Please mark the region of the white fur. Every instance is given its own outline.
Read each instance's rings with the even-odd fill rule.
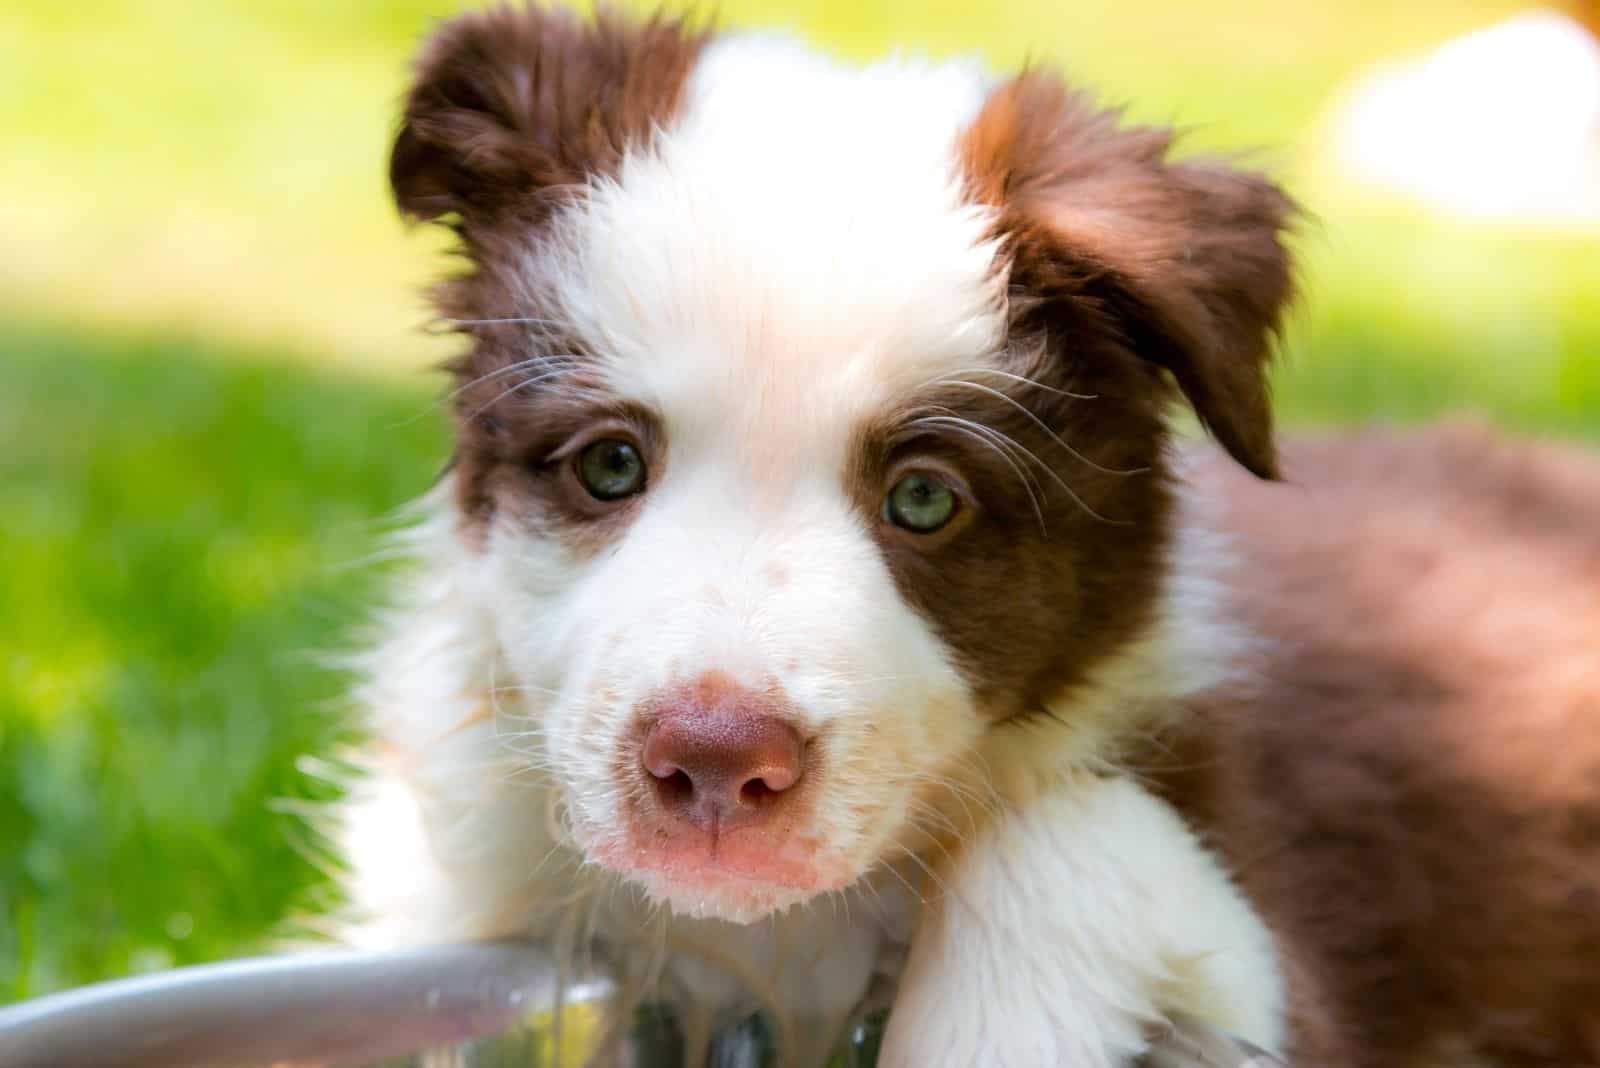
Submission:
[[[578,210],[568,214],[531,266],[539,277],[555,280],[559,314],[611,362],[613,389],[663,410],[676,437],[695,438],[737,416],[746,445],[781,456],[784,445],[826,443],[833,461],[853,419],[941,373],[971,367],[1004,339],[1004,277],[995,277],[990,213],[964,197],[955,140],[983,103],[986,82],[977,67],[892,60],[861,69],[842,67],[783,39],[730,37],[712,45],[692,76],[682,117],[647,150],[630,154],[615,181],[603,181]]]
[[[367,710],[376,743],[365,758],[369,771],[343,809],[340,835],[352,876],[347,887],[353,907],[346,926],[346,939],[372,946],[473,938],[525,929],[530,922],[527,901],[552,899],[556,885],[533,878],[556,838],[548,830],[549,795],[540,778],[527,776],[525,758],[504,740],[493,717],[485,714],[494,698],[496,650],[486,604],[470,582],[476,563],[456,538],[445,486],[426,500],[427,517],[405,536],[402,547],[417,564],[384,625],[385,637],[361,666],[366,680],[358,695]]]
[[[1172,813],[1127,781],[1093,779],[1111,724],[1153,722],[1188,687],[1224,671],[1234,640],[1214,620],[1203,538],[1186,539],[1163,625],[1103,673],[1062,719],[1087,726],[993,733],[946,649],[899,593],[846,488],[850,441],[865,419],[917,385],[982,366],[1003,341],[1006,293],[985,211],[964,202],[954,144],[986,92],[976,68],[897,61],[849,71],[786,43],[746,38],[714,44],[694,73],[682,118],[528,244],[529,313],[558,318],[600,361],[611,393],[657,412],[667,446],[636,516],[604,553],[582,555],[501,517],[476,549],[457,539],[443,486],[411,546],[419,566],[366,673],[375,735],[371,775],[345,812],[355,939],[377,945],[531,932],[573,944],[597,935],[626,953],[631,969],[715,1009],[755,993],[771,1000],[818,1056],[879,972],[896,970],[918,905],[911,876],[925,862],[902,855],[920,791],[955,768],[983,768],[1001,817],[955,851],[950,893],[924,917],[891,1047],[894,1064],[1044,1063],[1045,1020],[1065,1024],[1081,1065],[1115,1064],[1138,1047],[1137,1024],[1167,1008],[1187,1008],[1270,1044],[1279,1039],[1281,1000],[1266,936],[1221,871]],[[712,669],[756,688],[776,683],[818,738],[815,886],[669,876],[623,833],[639,783],[619,780],[629,726],[649,698]]]
[[[1174,1010],[1185,1010],[1270,1048],[1281,1044],[1283,994],[1270,935],[1220,867],[1170,809],[1130,780],[1069,773],[1040,784],[1038,794],[1000,819],[939,872],[896,999],[881,1063],[886,1068],[909,1068],[937,1064],[1031,1068],[1042,1065],[1107,1068],[1126,1065],[1148,1048],[1146,1030]]]

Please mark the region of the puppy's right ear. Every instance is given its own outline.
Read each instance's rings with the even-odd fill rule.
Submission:
[[[512,209],[541,215],[551,196],[582,185],[592,176],[614,172],[628,146],[644,141],[674,113],[707,34],[678,19],[657,17],[642,21],[603,11],[590,20],[567,10],[500,6],[455,17],[441,26],[424,45],[390,161],[390,182],[401,213],[415,220],[432,220],[452,213],[471,223]]]
[[[1132,353],[1170,374],[1203,424],[1239,463],[1262,478],[1276,478],[1277,467],[1266,369],[1294,284],[1286,235],[1298,211],[1289,197],[1264,176],[1215,160],[1169,158],[1175,133],[1160,127],[1127,127],[1047,70],[1029,69],[995,90],[964,137],[963,150],[976,197],[994,208],[1010,253],[1009,281],[1027,297],[1014,306],[1047,323],[1063,307],[1104,317]]]

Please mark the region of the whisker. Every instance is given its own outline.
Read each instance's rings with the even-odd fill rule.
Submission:
[[[1084,394],[1048,385],[1027,376],[991,367],[975,367],[955,370],[948,375],[932,380],[927,385],[960,381],[955,375],[980,374],[990,374],[1005,378],[1047,392],[1072,399],[1087,400],[1099,400],[1099,394]]]
[[[882,866],[884,870],[888,872],[900,881],[914,900],[920,905],[927,906],[929,902],[904,875],[898,871],[893,863],[885,862]]]
[[[908,858],[920,868],[938,887],[942,897],[961,905],[972,912],[976,912],[969,903],[963,899],[919,856],[914,851],[902,846],[903,850]]]
[[[580,359],[572,354],[544,354],[513,362],[506,366],[479,376],[450,391],[442,398],[440,403],[447,403],[455,399],[468,390],[480,384],[521,371],[560,365],[560,369],[565,370],[580,366]]]
[[[462,318],[440,315],[433,318],[429,323],[447,323],[456,326],[503,324],[519,324],[540,325],[560,327],[567,325],[559,321],[535,317]]]
[[[975,818],[971,806],[976,806],[979,811],[992,818],[1000,817],[1000,811],[996,804],[974,792],[969,786],[949,777],[933,775],[915,776],[913,781],[922,782],[939,790],[947,792],[963,809],[963,815],[970,828],[976,829],[983,824]]]
[[[1082,463],[1104,474],[1115,476],[1129,476],[1148,472],[1149,468],[1145,467],[1130,469],[1112,469],[1099,464],[1086,456],[1073,447],[1038,416],[1019,401],[1000,390],[975,382],[958,379],[946,379],[946,384],[974,389],[995,397],[1012,406],[1042,430],[1063,449]]]
[[[913,814],[911,823],[920,830],[929,831],[936,831],[940,829],[959,840],[962,838],[961,828],[952,818],[928,802],[913,799],[911,806]],[[936,820],[939,826],[931,828],[924,822],[929,819]],[[944,849],[941,843],[940,848]]]
[[[1024,456],[1039,466],[1068,496],[1071,500],[1087,514],[1096,520],[1111,525],[1123,526],[1130,525],[1127,521],[1113,520],[1101,514],[1093,508],[1072,488],[1055,468],[1048,464],[1034,453],[1013,439],[992,427],[984,428],[999,436]]]
[[[913,781],[922,782],[950,792],[964,803],[968,799],[989,816],[999,816],[1002,812],[1002,804],[992,785],[992,780],[986,767],[978,767],[969,775],[963,778],[933,773],[925,773],[913,776]],[[957,763],[956,771],[969,770],[968,759],[981,760],[981,754],[973,754],[968,758]],[[982,793],[976,792],[980,785],[985,789]],[[967,777],[976,781],[967,782]]]
[[[507,397],[524,388],[544,382],[568,373],[566,370],[558,370],[518,382],[468,414],[467,419],[475,418]]]
[[[542,366],[556,366],[561,374],[581,367],[580,358],[572,354],[553,354],[531,357],[481,375],[449,391],[431,402],[414,416],[396,423],[394,427],[408,427],[456,400],[465,392],[480,384],[522,371]]]

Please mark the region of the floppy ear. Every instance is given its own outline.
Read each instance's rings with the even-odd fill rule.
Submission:
[[[422,50],[390,161],[390,182],[401,213],[421,221],[452,213],[470,221],[511,208],[538,211],[541,194],[578,186],[594,175],[612,172],[628,146],[644,140],[673,113],[706,35],[680,20],[658,17],[638,22],[603,10],[590,21],[570,11],[502,5],[453,18],[435,31]]]
[[[977,197],[997,207],[1012,259],[1011,280],[1047,308],[1054,299],[1087,299],[1109,316],[1135,354],[1168,369],[1203,424],[1239,463],[1263,478],[1277,476],[1266,367],[1292,287],[1290,258],[1282,237],[1296,210],[1288,197],[1264,177],[1212,161],[1170,162],[1171,130],[1142,127],[1118,128],[1116,117],[1046,73],[1029,70],[995,91],[966,135],[963,152]]]

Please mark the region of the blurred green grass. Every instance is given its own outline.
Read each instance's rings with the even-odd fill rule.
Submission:
[[[293,908],[315,905],[321,881],[294,807],[328,790],[296,764],[342,737],[339,675],[320,658],[341,646],[382,578],[365,564],[383,517],[427,487],[447,448],[423,364],[444,354],[439,340],[413,329],[426,315],[413,293],[432,272],[440,239],[403,233],[384,197],[382,160],[411,45],[447,0],[221,3],[24,0],[0,9],[0,623],[0,1000],[132,971],[258,949]],[[1277,386],[1291,422],[1413,419],[1469,408],[1521,429],[1600,437],[1600,259],[1595,236],[1527,231],[1434,219],[1404,203],[1345,187],[1322,161],[1320,119],[1338,84],[1371,59],[1423,46],[1519,7],[1500,0],[1359,0],[1293,5],[1257,0],[1133,0],[1116,6],[1024,0],[991,9],[834,0],[726,0],[726,22],[791,26],[858,57],[898,43],[938,53],[980,50],[998,63],[1049,56],[1139,117],[1184,122],[1196,147],[1255,146],[1314,213],[1300,238],[1305,288]]]
[[[254,944],[292,908],[316,904],[306,893],[317,881],[305,828],[285,802],[326,796],[326,786],[296,770],[301,754],[328,753],[343,731],[337,711],[338,678],[321,658],[337,648],[381,569],[365,565],[381,516],[424,489],[445,448],[427,393],[284,365],[275,353],[228,350],[179,335],[92,335],[79,330],[0,329],[0,424],[9,431],[0,463],[0,813],[0,996],[19,996],[107,975],[221,956]]]

